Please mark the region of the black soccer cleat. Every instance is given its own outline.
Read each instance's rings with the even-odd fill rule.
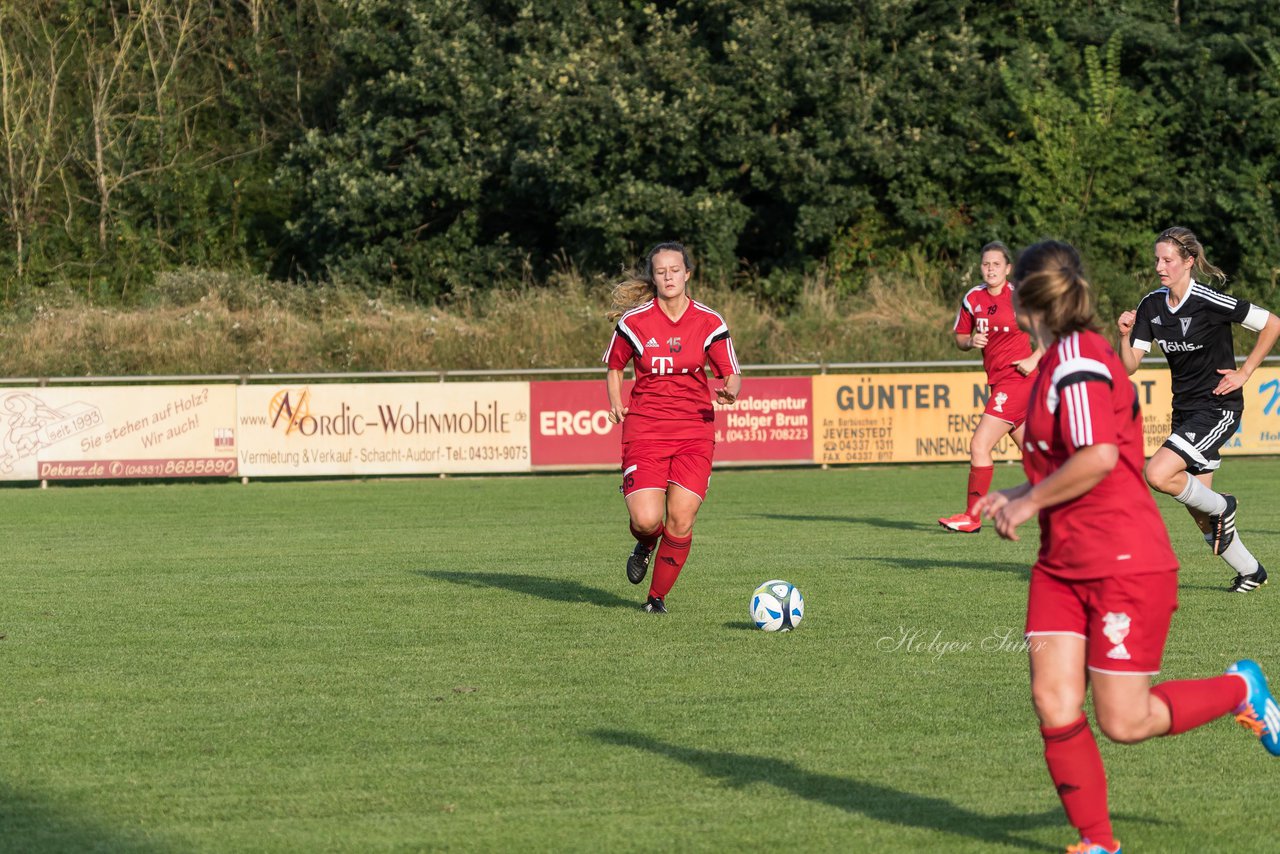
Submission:
[[[640,584],[645,578],[653,550],[638,541],[633,551],[627,560],[626,573],[628,580],[633,584]]]
[[[1246,575],[1238,574],[1232,582],[1229,591],[1239,593],[1248,593],[1267,583],[1268,576],[1263,566],[1259,563],[1255,573]]]
[[[649,596],[643,607],[644,612],[655,614],[664,614],[668,613],[663,601],[660,597]]]
[[[1214,555],[1221,555],[1232,542],[1235,535],[1235,518],[1237,507],[1237,500],[1233,495],[1224,493],[1223,496],[1226,501],[1226,507],[1223,513],[1219,515],[1209,515],[1208,520],[1210,525],[1211,547]]]

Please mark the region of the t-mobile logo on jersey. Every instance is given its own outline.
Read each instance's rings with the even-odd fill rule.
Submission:
[[[989,328],[989,322],[987,318],[983,317],[975,318],[977,332],[981,334],[987,333]]]
[[[650,357],[651,367],[654,373],[658,375],[665,375],[674,373],[674,357]]]

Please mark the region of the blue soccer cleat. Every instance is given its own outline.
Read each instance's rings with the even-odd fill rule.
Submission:
[[[1242,660],[1231,665],[1225,672],[1238,675],[1245,680],[1247,691],[1246,699],[1236,714],[1236,720],[1259,737],[1263,745],[1271,754],[1280,756],[1280,709],[1268,687],[1267,682],[1258,664],[1251,660]]]
[[[1087,840],[1083,840],[1079,843],[1071,846],[1067,848],[1066,854],[1122,854],[1122,849],[1117,839],[1115,849],[1108,849],[1099,844],[1091,843]]]

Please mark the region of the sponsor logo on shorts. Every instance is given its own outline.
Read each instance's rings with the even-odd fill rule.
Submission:
[[[1131,657],[1123,642],[1130,632],[1131,626],[1130,617],[1124,612],[1107,612],[1103,618],[1103,633],[1114,646],[1105,656],[1110,659],[1121,660],[1129,660]]]

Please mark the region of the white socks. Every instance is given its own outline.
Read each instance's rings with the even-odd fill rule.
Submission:
[[[1174,499],[1189,507],[1211,515],[1221,515],[1226,509],[1226,499],[1220,494],[1207,487],[1191,474],[1187,473],[1187,483],[1183,490]]]
[[[1250,575],[1256,573],[1259,564],[1256,558],[1242,545],[1238,531],[1228,547],[1222,552],[1221,557],[1235,570],[1238,575]]]
[[[1225,512],[1227,505],[1226,499],[1220,494],[1207,487],[1191,474],[1187,473],[1187,484],[1180,494],[1176,496],[1176,500],[1189,507],[1211,515],[1220,515]],[[1256,573],[1258,566],[1258,561],[1243,545],[1237,530],[1231,542],[1220,556],[1240,575],[1250,575]],[[1212,535],[1205,535],[1206,542],[1212,546]]]

